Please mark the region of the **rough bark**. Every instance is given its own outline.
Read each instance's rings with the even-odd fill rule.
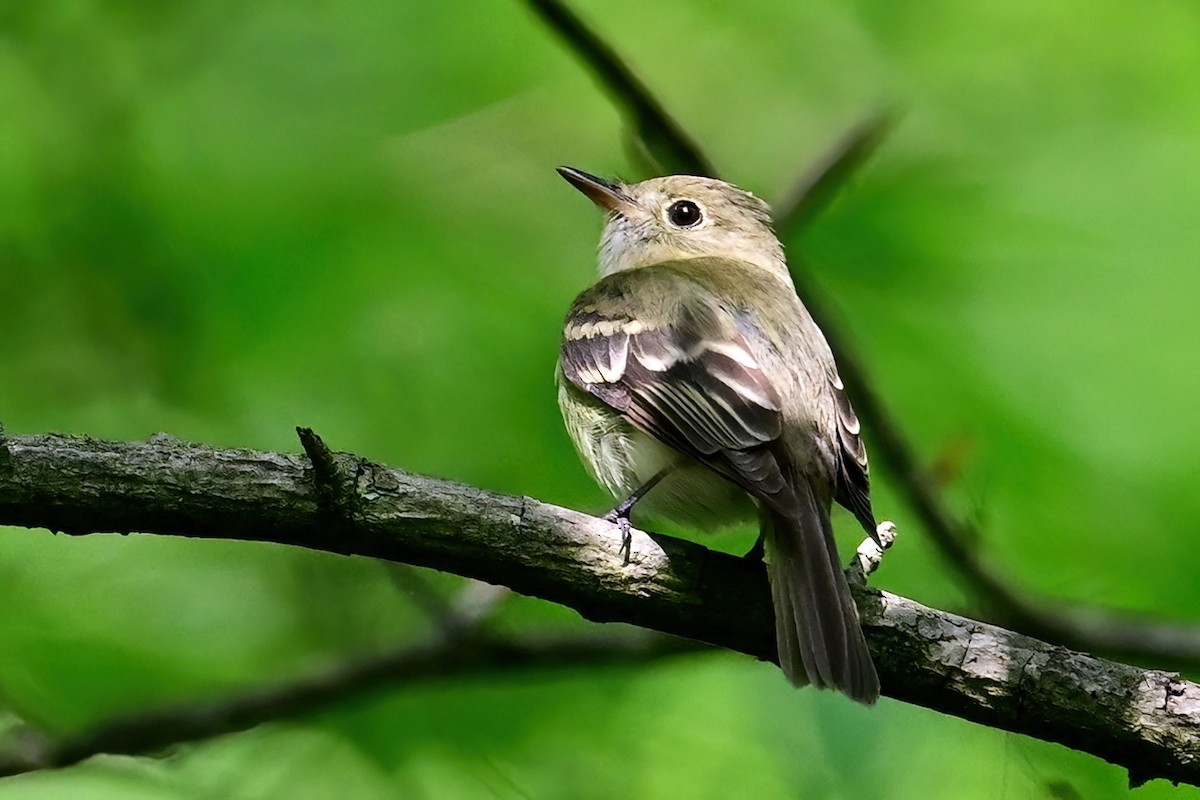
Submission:
[[[617,527],[579,512],[383,467],[351,455],[330,453],[312,433],[301,432],[308,456],[209,448],[158,435],[147,442],[119,443],[56,435],[0,437],[0,524],[45,528],[73,535],[113,532],[264,541],[420,565],[469,576],[572,607],[588,619],[631,623],[773,660],[774,654],[771,604],[762,566],[678,540],[634,531],[629,563],[624,565]],[[1127,768],[1134,784],[1156,777],[1200,785],[1200,686],[1170,673],[1136,668],[1050,645],[1001,628],[932,609],[894,594],[859,588],[856,598],[886,696],[1088,752]]]

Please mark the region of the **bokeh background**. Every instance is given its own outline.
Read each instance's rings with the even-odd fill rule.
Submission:
[[[293,425],[311,425],[331,444],[396,466],[594,511],[608,502],[581,470],[561,428],[550,382],[562,314],[591,277],[599,215],[552,171],[558,163],[634,178],[619,115],[558,41],[516,0],[465,2],[0,1],[0,419],[11,433],[62,431],[133,440],[161,431],[216,445],[297,451]],[[1103,0],[717,2],[577,0],[575,8],[625,55],[730,179],[772,200],[852,125],[884,104],[906,111],[898,130],[815,224],[787,246],[801,256],[924,457],[945,467],[947,502],[981,528],[981,547],[1021,585],[1050,595],[1200,624],[1198,345],[1200,341],[1200,11],[1190,2]],[[0,782],[0,798],[514,797],[1110,798],[1127,796],[1124,771],[1068,750],[886,700],[870,711],[830,694],[792,691],[773,668],[736,655],[706,655],[632,668],[481,678],[391,690],[332,711],[181,749],[162,760],[115,758]],[[58,735],[119,713],[273,683],[403,644],[429,630],[428,618],[382,564],[273,546],[136,536],[54,537],[42,530],[0,529],[0,731],[21,719]],[[939,608],[973,608],[880,472],[875,505],[906,532],[875,582]],[[502,629],[585,628],[573,611],[517,597],[499,608]],[[1138,798],[1200,797],[1159,780],[1132,793]],[[846,547],[856,538],[852,519],[840,517]],[[457,578],[427,577],[449,593]]]

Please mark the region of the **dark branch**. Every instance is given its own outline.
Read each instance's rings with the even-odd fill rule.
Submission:
[[[436,625],[444,639],[460,638],[482,626],[497,609],[510,592],[506,587],[496,586],[478,581],[468,581],[459,589],[456,597],[451,599],[444,596],[433,587],[422,572],[411,566],[394,562],[389,564],[389,573],[395,586],[414,602]]]
[[[827,206],[853,175],[866,163],[895,127],[897,120],[894,112],[880,112],[864,120],[844,134],[840,140],[797,181],[795,185],[775,207],[781,235],[790,235],[808,226]]]
[[[557,0],[528,0],[529,6],[564,42],[595,75],[601,87],[613,97],[642,145],[663,172],[715,177],[717,173],[710,161],[610,46],[584,24],[573,11]]]
[[[623,565],[618,527],[578,512],[389,469],[345,453],[332,455],[342,474],[354,475],[351,525],[332,531],[325,522],[307,458],[245,450],[217,450],[161,438],[145,443],[118,443],[53,435],[6,438],[9,460],[0,470],[0,524],[43,527],[75,534],[130,531],[194,537],[265,541],[415,564],[461,574],[573,607],[590,620],[626,622],[768,659],[774,658],[772,610],[763,567],[680,540],[634,532],[628,566]],[[1010,631],[928,608],[896,595],[856,589],[863,625],[887,695],[985,724],[1065,744],[1129,768],[1134,779],[1159,777],[1200,783],[1200,686],[1167,673],[1140,669],[1065,650]]]
[[[513,641],[466,637],[436,641],[363,660],[319,676],[276,687],[263,688],[221,700],[187,704],[112,720],[56,743],[32,731],[24,731],[10,752],[0,752],[0,778],[41,769],[69,766],[99,754],[151,755],[176,745],[247,730],[261,724],[317,713],[392,688],[482,674],[514,674],[636,664],[702,649],[696,642],[634,631],[631,635],[583,635],[523,638]]]

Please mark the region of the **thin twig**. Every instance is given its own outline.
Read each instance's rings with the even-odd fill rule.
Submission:
[[[576,54],[587,68],[593,71],[602,88],[615,99],[641,142],[665,172],[717,177],[717,173],[713,165],[675,120],[668,114],[650,91],[606,42],[589,28],[570,8],[557,0],[527,0],[529,6]]]
[[[775,204],[776,218],[781,221],[781,231],[791,235],[806,227],[819,216],[852,176],[866,163],[896,126],[898,116],[891,110],[878,112],[865,119],[843,134],[839,141],[808,169],[780,201]]]
[[[512,593],[508,587],[491,584],[481,581],[468,579],[466,583],[459,591],[453,603],[453,612],[461,627],[469,629],[478,628],[492,618]]]
[[[449,635],[458,631],[461,626],[452,602],[434,587],[417,568],[406,564],[388,563],[386,571],[394,587],[436,625],[444,635]]]
[[[449,638],[461,636],[482,627],[510,593],[507,588],[469,579],[464,580],[453,598],[447,598],[433,586],[417,568],[404,564],[390,563],[388,573],[394,584],[435,623],[444,637]]]
[[[41,769],[69,766],[99,754],[147,755],[175,746],[246,730],[262,724],[318,713],[387,689],[475,675],[515,674],[637,664],[708,648],[696,642],[646,632],[626,631],[619,635],[587,634],[523,637],[509,641],[467,637],[448,640],[438,636],[435,641],[358,661],[321,675],[279,686],[260,688],[215,701],[190,703],[106,721],[57,743],[29,728],[14,732],[16,741],[0,753],[0,778]]]

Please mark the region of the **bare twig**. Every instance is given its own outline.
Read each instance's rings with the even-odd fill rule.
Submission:
[[[482,674],[512,674],[638,664],[705,648],[697,642],[632,630],[618,635],[576,634],[506,640],[466,637],[433,641],[362,660],[321,675],[275,687],[261,688],[219,700],[186,704],[109,720],[57,743],[31,729],[17,730],[13,744],[0,751],[0,778],[41,769],[69,766],[100,754],[152,754],[180,744],[243,731],[265,723],[317,713],[387,689]]]
[[[489,620],[511,594],[511,590],[504,586],[495,585],[476,580],[468,580],[456,596],[452,608],[454,614],[462,627],[470,629],[480,626]]]
[[[241,450],[216,450],[166,439],[129,444],[51,435],[7,437],[8,462],[0,467],[0,523],[83,534],[116,531],[274,542],[416,564],[457,573],[573,607],[590,620],[626,622],[773,660],[774,618],[763,566],[672,538],[633,531],[629,564],[624,566],[617,526],[567,509],[392,470],[348,454],[333,455],[342,469],[355,475],[352,519],[343,531],[328,529],[306,457]],[[1065,650],[994,626],[931,609],[903,597],[855,588],[864,628],[886,695],[986,724],[1064,744],[1126,766],[1136,780],[1154,777],[1200,783],[1200,686],[1159,671],[1144,670]]]
[[[798,293],[825,335],[837,359],[839,370],[870,441],[873,460],[891,475],[964,590],[985,600],[988,613],[999,621],[1057,643],[1095,652],[1178,666],[1200,664],[1200,625],[1164,622],[1107,609],[1064,605],[1061,601],[1015,589],[1009,579],[985,561],[972,543],[980,539],[966,523],[955,518],[946,508],[919,463],[916,452],[878,394],[863,361],[858,358],[836,317],[830,312],[800,259],[794,256],[789,260]],[[571,20],[569,25],[550,22],[595,75],[620,109],[640,120],[643,143],[665,163],[672,163],[679,152],[691,153],[692,167],[681,171],[713,175],[702,152],[666,113],[641,114],[638,109],[651,108],[661,112],[662,105],[616,56],[606,43],[555,0],[529,0],[533,5],[551,7]],[[875,115],[848,133],[797,185],[780,205],[776,223],[781,238],[785,240],[810,223],[854,171],[872,154],[892,127],[892,116],[886,113]]]
[[[604,40],[587,27],[575,13],[559,0],[527,0],[529,6],[577,55],[586,67],[594,73],[601,87],[611,95],[626,116],[628,122],[648,152],[665,172],[716,177],[716,170],[706,156],[662,106],[648,89]]]
[[[806,171],[782,200],[775,204],[777,219],[782,221],[781,230],[794,233],[808,226],[827,206],[850,178],[866,163],[895,127],[897,119],[893,111],[883,111],[868,117],[845,133],[837,143],[820,159]]]
[[[388,563],[386,571],[394,587],[408,600],[436,624],[438,628],[444,631],[452,631],[458,629],[458,622],[451,603],[444,595],[431,585],[418,568],[406,564]]]
[[[443,636],[449,638],[461,636],[482,626],[510,593],[508,588],[468,579],[457,590],[456,596],[452,599],[445,597],[414,567],[405,564],[392,563],[388,572],[394,584],[437,624]]]

